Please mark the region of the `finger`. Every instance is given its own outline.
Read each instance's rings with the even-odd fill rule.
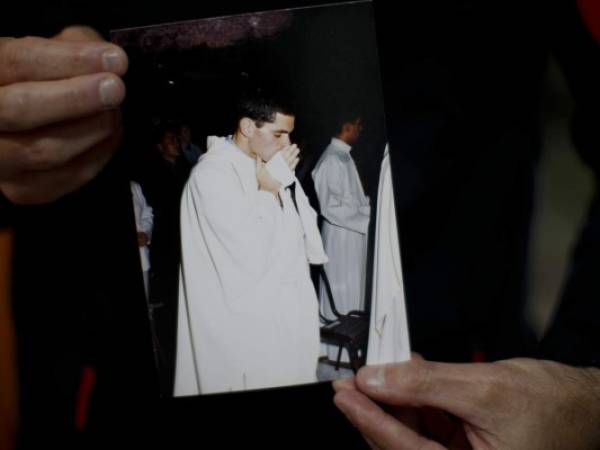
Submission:
[[[72,42],[61,40],[43,39],[36,36],[16,39],[8,39],[0,41],[0,85],[6,85],[18,82],[55,80],[102,72],[109,72],[121,76],[127,71],[128,61],[126,53],[118,46],[105,42]]]
[[[287,147],[282,150],[281,151],[281,155],[286,163],[288,166],[291,160],[291,152],[290,147]]]
[[[115,108],[123,101],[125,94],[125,87],[121,79],[113,74],[105,73],[93,75],[86,75],[66,80],[41,82],[30,82],[14,84],[10,86],[0,87],[0,131],[12,132],[32,129],[42,126],[63,121],[75,119],[91,115],[104,110]]]
[[[339,392],[340,390],[349,389],[355,390],[356,388],[354,381],[354,377],[349,378],[341,379],[333,381],[332,386],[335,392]]]
[[[426,360],[423,357],[423,356],[416,352],[411,352],[411,359],[413,360],[417,360],[421,361]]]
[[[0,134],[0,178],[6,178],[18,172],[49,170],[63,165],[84,151],[93,147],[107,138],[119,127],[119,115],[117,111],[108,111],[88,118],[70,122],[58,126],[44,127],[29,133]]]
[[[372,444],[381,449],[410,450],[417,448],[423,450],[443,450],[442,446],[419,435],[398,420],[386,413],[377,405],[366,396],[357,391],[345,390],[335,395],[334,400],[336,405],[348,419]]]
[[[64,41],[78,42],[95,41],[101,42],[104,41],[103,37],[97,31],[90,27],[86,26],[70,26],[65,28],[53,38]]]
[[[379,447],[376,446],[373,441],[368,438],[364,435],[362,435],[363,438],[369,447],[373,450],[380,450]]]
[[[299,161],[299,151],[295,150],[297,151],[292,152],[290,159],[290,167],[291,167],[292,171],[298,163]],[[293,165],[293,167],[292,168],[291,166]]]
[[[394,405],[417,406],[429,406],[449,412],[469,422],[478,422],[480,418],[485,417],[491,406],[497,408],[502,405],[506,395],[506,390],[510,385],[510,380],[503,380],[504,376],[500,368],[492,364],[456,364],[438,363],[416,360],[401,363],[361,368],[356,377],[356,385],[359,390],[375,400]]]
[[[288,165],[292,163],[295,158],[299,156],[299,150],[295,144],[293,145],[288,147],[284,150],[283,155],[283,156],[286,161]]]
[[[289,165],[291,171],[294,171],[297,166],[299,162],[299,158],[296,157]]]
[[[0,188],[7,198],[16,204],[35,204],[51,202],[64,195],[74,191],[94,178],[108,162],[116,149],[123,133],[119,131],[93,148],[70,161],[59,169],[48,171],[33,171],[22,173],[12,179],[0,183]]]
[[[419,417],[417,409],[410,407],[402,407],[391,405],[382,404],[381,406],[383,410],[400,421],[406,426],[412,430],[418,433],[421,429]]]

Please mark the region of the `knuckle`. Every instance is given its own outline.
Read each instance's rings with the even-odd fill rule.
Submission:
[[[428,362],[424,361],[415,361],[411,365],[408,370],[402,373],[402,380],[389,380],[400,383],[410,391],[418,395],[418,394],[427,393],[432,387],[432,379],[431,368]],[[394,372],[390,373],[390,369],[386,369],[386,378],[392,378]]]
[[[39,47],[41,39],[34,37],[28,36],[16,39],[7,39],[0,42],[0,80],[9,80],[9,82],[19,81],[25,77],[28,67],[31,63],[30,57],[31,53],[23,50]]]
[[[86,52],[86,47],[82,46],[78,46],[73,48],[71,54],[69,58],[70,59],[69,64],[73,67],[83,67],[88,64],[88,52]]]
[[[60,165],[62,161],[60,161],[55,152],[54,152],[42,141],[30,141],[23,145],[20,152],[24,168],[27,170],[47,170]]]
[[[517,369],[499,364],[495,364],[479,379],[478,388],[478,405],[481,411],[494,411],[493,415],[486,416],[490,422],[499,420],[504,421],[526,412],[530,407],[530,395],[522,384],[522,373]]]
[[[16,40],[5,40],[0,43],[0,66],[1,74],[0,79],[5,80],[12,80],[16,78],[16,75],[20,69],[20,63],[18,47],[15,42]],[[20,38],[21,41],[29,38]]]

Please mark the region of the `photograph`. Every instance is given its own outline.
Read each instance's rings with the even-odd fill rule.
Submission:
[[[364,365],[402,361],[410,358],[401,261],[372,2],[362,1],[315,7],[280,10],[113,30],[110,39],[125,49],[131,62],[125,81],[129,92],[123,119],[132,132],[125,141],[144,285],[163,397],[221,393],[299,385],[353,376]]]

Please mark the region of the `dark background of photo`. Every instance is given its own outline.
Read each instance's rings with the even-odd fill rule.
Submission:
[[[306,189],[311,185],[310,171],[336,131],[336,122],[347,109],[357,110],[363,115],[364,127],[363,134],[353,152],[365,189],[375,206],[380,164],[387,139],[375,29],[371,3],[359,2],[345,6],[290,10],[290,23],[275,36],[263,39],[250,38],[221,48],[202,46],[192,48],[186,43],[157,44],[161,50],[154,52],[132,46],[125,47],[130,57],[131,68],[127,76],[128,96],[125,118],[130,130],[128,143],[134,172],[144,169],[144,161],[152,144],[153,124],[183,121],[190,125],[194,142],[206,149],[206,135],[226,136],[232,134],[236,126],[232,114],[241,93],[256,86],[277,91],[292,101],[296,115],[296,127],[291,139],[301,146],[301,162],[296,173]],[[119,33],[117,29],[111,36],[119,42]],[[181,26],[197,27],[193,22]]]
[[[232,115],[239,96],[247,88],[256,86],[277,90],[292,101],[296,115],[296,129],[291,138],[302,145],[303,166],[297,168],[303,179],[309,167],[313,165],[333,134],[339,115],[351,108],[363,113],[365,121],[364,135],[354,153],[368,188],[377,184],[378,170],[386,138],[378,54],[372,8],[368,1],[341,6],[289,10],[290,23],[274,36],[260,39],[251,37],[220,48],[201,46],[192,47],[187,42],[157,43],[155,52],[132,46],[125,46],[132,63],[127,77],[128,91],[126,118],[136,129],[130,152],[137,155],[146,151],[141,143],[150,138],[152,123],[183,120],[190,124],[196,141],[204,148],[206,135],[230,135],[236,128]],[[199,26],[192,21],[180,26],[194,28]],[[111,35],[119,42],[119,30]]]

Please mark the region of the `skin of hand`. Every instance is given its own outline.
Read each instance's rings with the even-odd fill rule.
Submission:
[[[147,245],[149,241],[148,235],[144,232],[138,232],[137,234],[138,242],[138,246],[141,247]]]
[[[257,154],[256,158],[257,168],[257,180],[259,185],[259,189],[270,192],[276,196],[281,187],[281,184],[271,176],[266,168],[265,162],[261,160]],[[294,171],[299,162],[299,153],[300,151],[296,144],[288,146],[281,150],[281,154],[291,171]]]
[[[372,449],[421,450],[460,449],[513,450],[521,449],[534,450],[551,449],[590,450],[600,448],[600,368],[577,368],[553,362],[529,359],[513,359],[493,363],[463,364],[437,363],[414,359],[408,362],[379,366],[365,367],[359,371],[356,377],[334,382],[335,404],[362,434]]]
[[[293,172],[297,166],[299,162],[299,156],[300,150],[295,143],[291,145],[286,147],[281,151],[284,159],[288,165],[291,171]]]
[[[125,95],[125,87],[121,79],[127,70],[129,60],[122,49],[105,41],[92,29],[85,27],[69,27],[51,39],[35,37],[13,38],[0,38],[0,189],[8,199],[15,203],[30,204],[49,202],[75,190],[95,177],[110,159],[121,142],[120,107]]]
[[[280,183],[272,177],[266,168],[266,164],[262,161],[258,155],[256,157],[257,169],[256,173],[259,189],[265,191],[270,192],[276,195],[281,187]]]

